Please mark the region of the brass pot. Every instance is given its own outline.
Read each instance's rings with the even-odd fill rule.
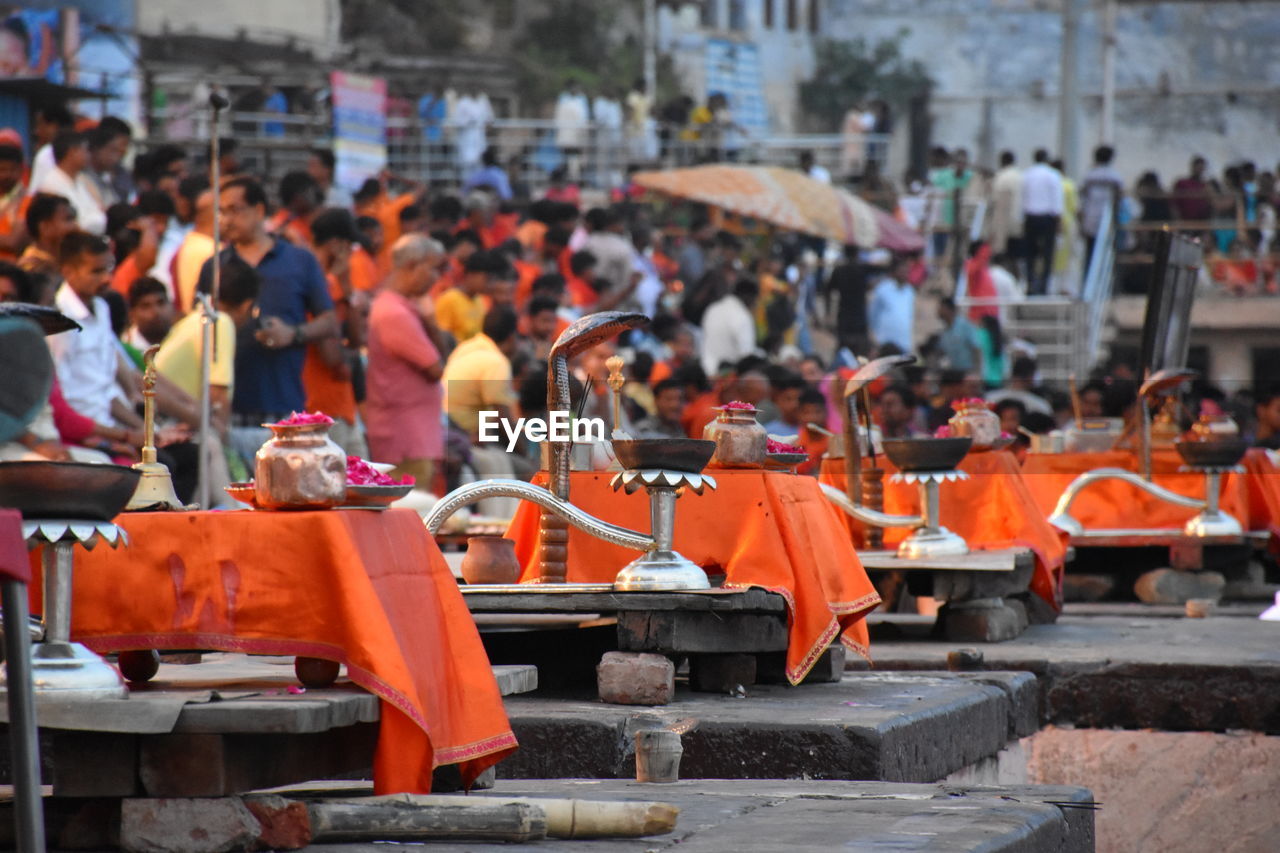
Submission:
[[[462,575],[467,584],[514,584],[519,580],[520,568],[514,550],[514,541],[500,536],[473,536],[468,539],[468,546],[460,565]]]
[[[325,509],[340,505],[346,496],[346,457],[344,451],[328,437],[330,424],[305,424],[289,425],[267,424],[274,434],[256,453],[255,494],[258,507],[265,509]]]
[[[954,401],[955,413],[948,423],[954,437],[971,437],[975,447],[989,447],[1001,437],[1001,425],[999,416],[983,402],[966,402]]]
[[[767,454],[767,433],[764,427],[756,421],[756,409],[737,409],[717,407],[718,416],[704,427],[703,439],[715,441],[716,450],[708,466],[712,468],[763,468]]]

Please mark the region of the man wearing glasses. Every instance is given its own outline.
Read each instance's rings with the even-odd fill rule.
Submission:
[[[306,407],[302,373],[307,344],[338,336],[338,326],[325,277],[314,255],[266,233],[266,195],[260,183],[243,176],[224,183],[219,200],[221,235],[226,245],[215,258],[224,265],[242,263],[257,270],[261,283],[258,299],[259,322],[246,327],[238,337],[235,362],[235,391],[232,403],[232,441],[237,451],[249,461],[269,434],[259,425],[274,422]],[[202,293],[211,290],[212,259],[202,267],[199,288]]]

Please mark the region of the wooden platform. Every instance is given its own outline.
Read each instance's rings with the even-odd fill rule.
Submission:
[[[214,653],[195,665],[162,664],[155,679],[134,689],[128,699],[87,703],[39,702],[42,776],[56,797],[212,797],[324,778],[370,778],[380,713],[380,699],[342,678],[332,687],[299,691],[291,657],[264,657]],[[537,689],[537,672],[533,666],[494,667],[503,696]],[[0,780],[8,781],[8,736],[0,744]]]

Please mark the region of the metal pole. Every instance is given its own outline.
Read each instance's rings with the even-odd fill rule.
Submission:
[[[656,75],[657,29],[656,0],[644,0],[644,78],[646,94],[652,103],[656,103],[657,93]]]
[[[215,92],[210,98],[212,114],[210,137],[210,184],[214,198],[212,223],[214,247],[211,270],[211,293],[196,295],[202,316],[200,378],[200,414],[198,460],[198,502],[201,509],[210,509],[212,500],[210,477],[211,467],[211,392],[210,388],[212,365],[216,343],[217,300],[220,287],[220,274],[221,266],[219,258],[220,230],[220,160],[219,115],[225,100]]]
[[[1104,0],[1103,5],[1102,34],[1102,94],[1100,140],[1100,144],[1114,144],[1115,85],[1115,63],[1117,48],[1116,23],[1117,6],[1115,0]]]
[[[44,629],[43,643],[47,646],[56,645],[65,645],[70,642],[73,581],[73,539],[46,543],[42,552],[43,598],[43,613],[42,618]]]
[[[1079,34],[1082,0],[1065,0],[1063,7],[1063,31],[1059,101],[1059,155],[1064,163],[1064,172],[1068,175],[1077,174],[1079,167],[1079,96],[1078,77],[1079,55]]]
[[[28,605],[26,585],[16,580],[5,580],[2,585],[2,605],[4,618],[5,660],[11,758],[11,780],[14,788],[17,850],[21,853],[43,853],[45,846],[42,796],[36,719],[32,681],[31,645],[28,622]]]

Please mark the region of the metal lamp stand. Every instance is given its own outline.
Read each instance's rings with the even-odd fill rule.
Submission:
[[[672,549],[676,501],[682,489],[687,488],[700,495],[707,489],[714,490],[717,484],[712,477],[702,474],[656,469],[634,469],[618,472],[611,480],[612,490],[632,494],[643,487],[647,491],[650,503],[652,546],[639,557],[621,570],[613,582],[614,589],[621,591],[680,591],[710,589],[710,584],[705,570]]]

